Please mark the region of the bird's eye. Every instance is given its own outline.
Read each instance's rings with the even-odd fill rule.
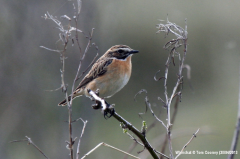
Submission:
[[[125,51],[121,49],[120,50],[119,48],[118,53],[123,53]]]

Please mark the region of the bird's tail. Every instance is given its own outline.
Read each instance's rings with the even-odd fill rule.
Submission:
[[[58,104],[58,106],[66,106],[67,104],[67,102],[65,98],[63,101]],[[71,96],[72,95],[68,96],[68,102],[72,101],[71,100]],[[72,99],[76,98],[74,97],[74,95]]]
[[[83,89],[80,88],[80,89],[75,90],[73,93],[73,95],[69,95],[68,98],[68,102],[72,101],[71,100],[72,97],[72,100],[76,98],[77,97],[82,96],[84,92]],[[67,104],[67,102],[65,98],[63,101],[58,104],[58,106],[66,106]]]

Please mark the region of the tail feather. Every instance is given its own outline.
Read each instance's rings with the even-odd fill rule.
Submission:
[[[69,95],[68,98],[68,102],[70,102],[72,97],[72,99],[75,99],[77,97],[82,96],[84,92],[83,89],[80,88],[80,89],[75,90],[73,94],[73,98],[72,95]],[[58,106],[66,106],[67,104],[66,99],[63,100],[63,101],[58,104]]]
[[[58,104],[58,106],[66,106],[67,104],[66,99],[63,100],[63,101]],[[72,101],[71,100],[71,96],[72,95],[68,96],[68,102]],[[74,96],[73,99],[75,98]]]

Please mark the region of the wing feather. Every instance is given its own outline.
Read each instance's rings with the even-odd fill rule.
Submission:
[[[94,63],[96,64],[94,64],[89,72],[83,79],[80,83],[78,87],[74,90],[77,90],[85,86],[90,82],[96,78],[103,75],[107,72],[107,66],[111,64],[113,59],[108,59],[107,61],[105,57],[103,58],[101,58]]]

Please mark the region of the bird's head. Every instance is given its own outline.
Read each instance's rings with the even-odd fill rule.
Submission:
[[[139,52],[139,51],[131,49],[129,46],[123,45],[114,45],[116,46],[112,46],[105,54],[105,56],[107,56],[109,58],[115,58],[120,60],[124,60],[128,57],[134,54]]]

